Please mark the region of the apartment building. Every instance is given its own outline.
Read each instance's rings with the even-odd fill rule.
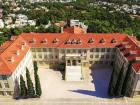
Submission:
[[[0,95],[12,95],[14,91],[15,80],[18,80],[21,73],[24,77],[26,66],[32,73],[33,69],[33,61],[37,61],[39,66],[44,66],[48,68],[57,69],[57,65],[61,64],[61,63],[65,64],[65,81],[84,81],[89,80],[90,74],[93,67],[98,65],[103,66],[113,66],[112,81],[110,86],[112,90],[110,91],[115,92],[114,88],[116,88],[116,84],[118,84],[118,80],[121,76],[119,74],[123,69],[122,76],[122,82],[119,82],[120,86],[118,90],[122,91],[124,88],[126,95],[128,90],[128,96],[140,95],[140,65],[139,56],[140,58],[139,51],[140,51],[139,42],[134,37],[123,34],[117,33],[99,34],[87,33],[78,27],[74,25],[72,28],[64,29],[63,33],[23,33],[18,36],[13,36],[10,41],[5,42],[0,48],[0,77],[1,75],[0,82]],[[125,80],[127,74],[128,76],[130,81],[129,83]],[[130,67],[130,60],[134,59],[133,61]],[[131,70],[128,75],[128,68],[132,69]],[[129,90],[127,88],[124,86],[129,86]],[[125,82],[127,84],[123,86]]]

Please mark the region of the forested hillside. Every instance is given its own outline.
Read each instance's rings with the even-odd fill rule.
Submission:
[[[1,32],[4,32],[2,33],[0,33],[0,43],[2,43],[7,40],[13,35],[17,35],[23,32],[59,32],[59,28],[57,27],[50,27],[49,29],[45,29],[44,26],[45,25],[47,24],[49,20],[53,23],[60,21],[65,21],[68,23],[70,19],[78,19],[88,25],[88,32],[97,33],[122,33],[126,33],[130,35],[134,34],[139,40],[140,38],[140,19],[138,18],[131,18],[128,13],[124,12],[117,11],[110,7],[106,6],[106,8],[105,8],[102,6],[95,6],[92,0],[77,0],[76,2],[70,3],[64,3],[66,4],[60,3],[41,3],[27,4],[24,2],[19,5],[20,6],[25,8],[27,8],[14,13],[17,14],[22,14],[27,15],[29,19],[35,19],[37,23],[36,26],[27,26],[22,28],[18,28],[6,29],[8,28],[1,29]],[[7,12],[11,13],[14,12],[5,6],[3,6],[4,12],[7,13]],[[43,7],[47,8],[47,11],[43,9],[38,9],[36,8],[41,8]],[[68,26],[67,24],[66,28]]]

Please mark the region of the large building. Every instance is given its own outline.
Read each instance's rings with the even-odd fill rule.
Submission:
[[[125,96],[129,96],[140,95],[140,44],[135,37],[124,34],[117,33],[103,34],[84,33],[86,32],[78,26],[74,26],[63,30],[62,33],[23,33],[20,35],[11,37],[11,40],[7,41],[0,46],[0,95],[12,95],[14,91],[15,84],[15,80],[19,80],[19,77],[22,73],[23,77],[25,75],[26,67],[32,72],[33,70],[33,61],[37,61],[39,66],[44,66],[50,68],[57,69],[57,64],[61,64],[61,63],[65,64],[65,80],[70,81],[77,81],[88,80],[90,76],[91,71],[94,66],[102,65],[107,66],[113,66],[113,71],[110,83],[109,90],[111,94],[122,94]],[[113,93],[117,90],[118,93]]]

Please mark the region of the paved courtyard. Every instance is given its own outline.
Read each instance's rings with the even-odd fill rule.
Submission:
[[[80,81],[82,82],[67,82],[63,80],[62,79],[62,73],[58,71],[53,70],[49,69],[41,68],[39,70],[39,74],[43,93],[40,99],[29,99],[23,100],[25,99],[19,100],[14,100],[10,98],[0,98],[0,105],[140,105],[140,97],[132,98],[134,99],[128,98],[112,98],[107,95],[107,90],[111,72],[111,68],[95,68],[92,72],[91,76],[91,80],[88,82]]]

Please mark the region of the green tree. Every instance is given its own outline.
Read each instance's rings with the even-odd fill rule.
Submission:
[[[121,94],[122,91],[122,87],[124,82],[125,77],[125,73],[123,72],[125,72],[124,68],[124,64],[123,64],[121,69],[119,75],[116,85],[115,90],[115,95],[118,96],[122,96],[122,92]]]
[[[36,94],[38,97],[41,96],[42,92],[40,82],[38,74],[36,72],[35,77],[35,84]]]
[[[56,26],[50,26],[49,29],[48,27],[46,31],[50,33],[60,33],[60,29],[61,31],[60,27]]]
[[[28,68],[26,68],[26,72],[27,84],[27,91],[28,97],[34,97],[35,95],[35,93],[33,85],[29,72]]]
[[[126,74],[126,75],[123,86],[122,90],[122,94],[125,96],[130,96],[132,91],[131,89],[133,89],[131,87],[133,86],[132,81],[132,75],[131,77],[132,71],[132,61],[130,61],[128,67]]]
[[[26,97],[27,95],[27,89],[25,83],[25,82],[22,75],[20,75],[20,96],[22,97]]]
[[[35,74],[38,70],[37,62],[35,60],[33,64],[34,64],[34,68]]]
[[[22,28],[13,28],[12,30],[11,28],[11,33],[14,35],[18,35],[22,33]]]
[[[38,73],[38,68],[36,60],[34,63],[34,71],[35,85],[36,94],[39,98],[41,96],[42,92],[39,78]]]

